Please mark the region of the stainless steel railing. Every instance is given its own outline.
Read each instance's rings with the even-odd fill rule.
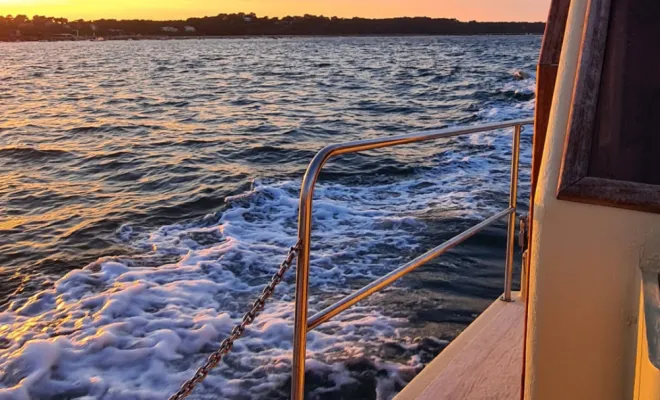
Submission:
[[[381,290],[415,269],[451,249],[502,218],[508,217],[508,225],[504,293],[502,301],[511,301],[516,213],[517,203],[518,173],[520,145],[520,136],[523,126],[532,124],[533,120],[514,120],[506,122],[487,124],[463,128],[453,128],[423,132],[406,135],[357,141],[340,144],[329,145],[316,154],[306,171],[301,188],[298,232],[300,248],[297,264],[295,318],[293,345],[292,400],[303,400],[307,333],[368,296]],[[433,140],[496,130],[514,127],[512,150],[511,177],[509,207],[469,229],[339,301],[308,319],[308,297],[313,197],[314,188],[323,167],[328,160],[339,155]]]

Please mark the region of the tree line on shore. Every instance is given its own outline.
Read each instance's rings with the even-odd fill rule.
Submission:
[[[89,21],[80,19],[73,21],[63,18],[36,16],[30,18],[25,15],[9,16],[0,16],[0,39],[9,40],[37,40],[68,36],[74,37],[105,36],[238,36],[261,35],[277,36],[298,35],[462,35],[485,34],[543,34],[545,24],[541,22],[462,22],[455,19],[442,18],[410,17],[379,19],[330,17],[309,15],[278,18],[259,17],[253,13],[238,13],[180,20],[161,21],[143,20],[126,20],[104,19]]]

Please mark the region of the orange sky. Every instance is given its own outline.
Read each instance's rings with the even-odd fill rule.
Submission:
[[[0,0],[0,14],[24,14],[31,16],[36,14],[74,19],[79,18],[91,19],[110,18],[180,19],[193,16],[217,15],[218,13],[253,12],[261,16],[280,16],[309,14],[350,17],[354,16],[371,17],[414,16],[447,17],[457,18],[461,20],[496,21],[542,21],[546,19],[550,0]]]

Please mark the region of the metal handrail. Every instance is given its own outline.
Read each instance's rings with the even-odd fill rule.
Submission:
[[[406,135],[355,141],[346,143],[329,145],[316,154],[309,166],[303,179],[300,196],[298,234],[300,246],[296,275],[296,296],[293,347],[291,399],[296,400],[304,400],[304,380],[306,349],[306,336],[308,332],[370,295],[381,290],[420,266],[444,253],[500,219],[509,216],[508,226],[504,292],[502,300],[511,301],[517,196],[520,137],[523,125],[532,125],[533,120],[526,119],[459,128],[451,128],[414,133]],[[308,300],[311,236],[313,196],[314,188],[323,167],[328,160],[339,155],[451,137],[503,129],[514,127],[512,151],[510,197],[508,208],[496,214],[401,267],[382,277],[317,314],[308,320]]]

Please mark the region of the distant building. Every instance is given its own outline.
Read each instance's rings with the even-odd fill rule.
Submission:
[[[245,16],[244,19],[245,22],[250,23],[251,23],[253,19],[251,18],[253,17]]]
[[[196,31],[195,27],[191,26],[185,26],[184,28],[185,32],[196,32]]]
[[[180,31],[177,28],[169,26],[164,26],[166,27],[161,27],[161,31],[171,33],[176,33]]]

